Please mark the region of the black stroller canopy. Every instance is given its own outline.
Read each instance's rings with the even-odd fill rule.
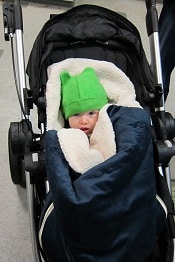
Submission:
[[[71,57],[80,58],[87,58],[112,62],[125,72],[134,84],[136,89],[136,94],[139,99],[140,100],[150,99],[154,92],[154,87],[150,70],[146,60],[138,30],[130,21],[118,14],[101,7],[92,5],[83,5],[74,8],[62,14],[54,16],[44,25],[35,42],[30,56],[27,68],[27,73],[29,77],[30,87],[32,89],[34,102],[36,103],[40,92],[43,92],[43,87],[45,87],[47,80],[47,67],[52,64]],[[139,58],[139,62],[145,65],[146,74],[139,79],[135,79],[140,73],[140,66],[133,70],[133,64],[138,65],[132,61],[135,61]],[[140,85],[146,86],[146,92],[143,99],[143,95],[138,84],[138,82],[142,82]],[[138,70],[139,73],[135,74],[131,71]],[[129,57],[128,52],[133,56]],[[147,92],[150,92],[149,97]]]

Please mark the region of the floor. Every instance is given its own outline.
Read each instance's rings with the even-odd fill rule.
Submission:
[[[1,64],[0,71],[0,109],[1,107],[0,114],[1,125],[0,134],[0,161],[1,175],[0,190],[1,194],[0,203],[0,262],[30,262],[34,261],[33,256],[30,235],[26,196],[26,190],[20,187],[13,185],[11,181],[8,160],[8,144],[7,142],[8,130],[10,122],[20,121],[21,115],[14,84],[11,57],[11,52],[10,43],[1,40],[0,45],[0,60]],[[24,25],[24,44],[25,60],[27,61],[34,40],[45,21],[49,18],[49,14],[60,13],[65,11],[70,7],[63,5],[50,5],[42,0],[38,5],[35,0],[31,2],[26,1],[22,2],[22,5]],[[75,4],[90,3],[104,6],[116,11],[126,14],[129,20],[134,23],[140,32],[145,50],[149,61],[150,60],[149,49],[149,43],[146,32],[145,23],[145,16],[146,12],[145,1],[141,0],[130,0],[104,1],[100,0],[96,1],[91,0],[87,1],[79,0],[75,0]],[[175,73],[173,73],[172,78],[170,92],[166,105],[166,110],[175,115],[174,99],[175,95],[175,88],[173,88],[173,83],[175,83]],[[173,158],[171,162],[172,177],[175,179],[175,161]],[[160,13],[161,5],[160,0],[157,4],[157,8]],[[3,26],[1,23],[0,30],[0,35],[3,36]],[[2,24],[2,11],[0,14],[0,20]],[[0,5],[2,8],[2,1],[0,1]]]

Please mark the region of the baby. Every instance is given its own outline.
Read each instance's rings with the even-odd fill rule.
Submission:
[[[108,103],[108,98],[104,88],[96,74],[95,70],[91,67],[87,67],[80,73],[72,76],[66,71],[61,72],[60,76],[61,84],[61,110],[65,120],[65,128],[60,129],[58,132],[58,138],[63,153],[71,168],[82,175],[84,173],[92,167],[103,162],[103,161],[116,153],[116,147],[114,133],[111,122],[106,111],[105,107]]]
[[[87,136],[91,135],[98,119],[99,111],[104,105],[108,103],[107,95],[102,85],[97,77],[95,72],[93,68],[87,66],[79,75],[71,76],[66,70],[60,74],[61,84],[61,105],[64,118],[68,121],[69,127],[82,130]]]

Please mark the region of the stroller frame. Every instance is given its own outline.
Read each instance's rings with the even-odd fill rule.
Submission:
[[[32,94],[27,90],[26,85],[24,53],[23,42],[23,30],[22,11],[20,1],[15,0],[13,4],[5,3],[3,5],[4,29],[4,36],[6,41],[11,40],[12,48],[14,35],[16,40],[17,70],[17,78],[15,73],[15,79],[19,100],[21,107],[21,121],[11,123],[9,131],[9,157],[11,169],[12,180],[14,184],[26,185],[28,201],[28,205],[32,240],[34,259],[37,262],[42,261],[42,253],[39,248],[37,231],[36,228],[37,225],[34,219],[38,216],[35,203],[38,201],[41,205],[37,195],[37,191],[33,182],[33,174],[39,173],[37,174],[45,173],[45,160],[44,152],[39,150],[43,147],[43,136],[45,132],[45,122],[41,122],[39,127],[41,132],[40,134],[34,134],[32,130],[32,126],[30,122],[30,111],[33,107]],[[154,74],[156,90],[157,101],[155,110],[157,114],[156,127],[159,132],[160,139],[155,142],[155,146],[158,153],[159,161],[159,171],[166,179],[170,193],[171,193],[171,176],[169,164],[170,160],[175,154],[175,143],[173,139],[175,136],[175,124],[174,119],[169,113],[165,112],[164,97],[163,92],[162,77],[159,45],[158,26],[158,22],[156,6],[156,1],[150,0],[145,0],[147,9],[146,19],[147,23],[147,30],[150,42],[151,58],[151,62],[152,70]],[[45,195],[50,190],[46,179],[44,177]],[[173,216],[171,222],[172,235],[175,236],[173,231],[174,225]],[[40,159],[35,161],[32,156],[36,155]],[[37,154],[31,154],[31,147],[35,153]],[[16,175],[17,171],[19,172],[19,176]]]

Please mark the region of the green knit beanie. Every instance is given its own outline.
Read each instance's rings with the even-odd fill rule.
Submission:
[[[70,116],[92,110],[97,110],[102,108],[108,101],[106,93],[98,78],[97,77],[95,72],[93,68],[87,67],[80,74],[73,76],[70,75],[67,71],[63,71],[60,75],[61,83],[61,106],[65,119],[68,119]]]

